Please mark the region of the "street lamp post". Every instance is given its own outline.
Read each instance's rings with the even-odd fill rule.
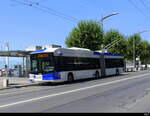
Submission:
[[[133,39],[133,63],[135,69],[136,67],[136,57],[135,44],[135,39]],[[146,32],[149,32],[150,30],[145,30],[140,32],[134,33],[139,35]]]
[[[104,34],[104,25],[103,27],[104,23],[103,25],[104,20],[108,18],[119,14],[120,13],[114,13],[104,16],[103,15],[99,23],[101,24],[103,32],[103,36]],[[104,48],[103,50],[104,46],[102,49],[103,52]],[[105,36],[101,37],[104,38],[104,37]]]
[[[8,77],[9,64],[9,57],[6,57],[6,77]],[[6,49],[5,47],[6,51],[9,51],[9,42],[6,42]]]
[[[120,13],[114,13],[110,14],[106,16],[102,16],[101,20],[100,21],[103,29],[103,21],[108,18],[119,14]]]

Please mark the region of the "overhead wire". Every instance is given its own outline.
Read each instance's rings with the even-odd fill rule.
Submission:
[[[72,16],[67,15],[63,13],[57,11],[51,8],[47,7],[43,5],[37,4],[39,6],[43,8],[54,12],[65,17],[67,17],[75,21],[79,20],[78,19]]]
[[[150,19],[146,13],[135,4],[132,0],[127,0],[129,1],[131,5],[135,7],[139,13],[141,13],[149,22],[150,20]]]
[[[78,19],[74,17],[67,15],[63,13],[59,12],[58,11],[53,9],[40,4],[41,3],[27,0],[22,1],[16,0],[10,0],[12,1],[20,4],[29,6],[39,10],[47,13],[51,15],[58,16],[56,17],[62,18],[66,20],[70,21],[74,23],[77,23],[78,21]]]
[[[150,9],[143,0],[139,0],[141,4],[145,7],[146,10],[150,12]]]

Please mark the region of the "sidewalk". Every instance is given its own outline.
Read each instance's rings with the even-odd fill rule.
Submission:
[[[34,85],[38,84],[37,83],[33,83],[29,82],[28,78],[26,77],[9,77],[7,78],[9,81],[9,83],[7,88],[0,87],[0,89],[7,89],[11,88],[24,87]],[[7,77],[0,77],[1,78],[5,78]]]

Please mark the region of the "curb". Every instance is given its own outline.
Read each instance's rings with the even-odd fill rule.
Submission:
[[[1,88],[0,89],[1,90],[10,89],[15,88],[19,88],[32,86],[39,85],[39,83],[35,83],[33,84],[28,84],[22,85],[12,86]]]

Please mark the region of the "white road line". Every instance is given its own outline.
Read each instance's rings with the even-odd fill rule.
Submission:
[[[39,100],[53,97],[67,94],[81,91],[90,89],[94,88],[108,85],[121,82],[129,80],[137,79],[142,77],[150,75],[150,73],[146,74],[144,74],[136,76],[131,77],[124,79],[122,79],[118,80],[105,83],[95,85],[82,88],[72,90],[64,92],[62,92],[58,93],[45,96],[35,98],[26,100],[13,103],[2,105],[1,104],[0,108],[2,108],[8,107],[21,104],[29,102],[31,102]]]

